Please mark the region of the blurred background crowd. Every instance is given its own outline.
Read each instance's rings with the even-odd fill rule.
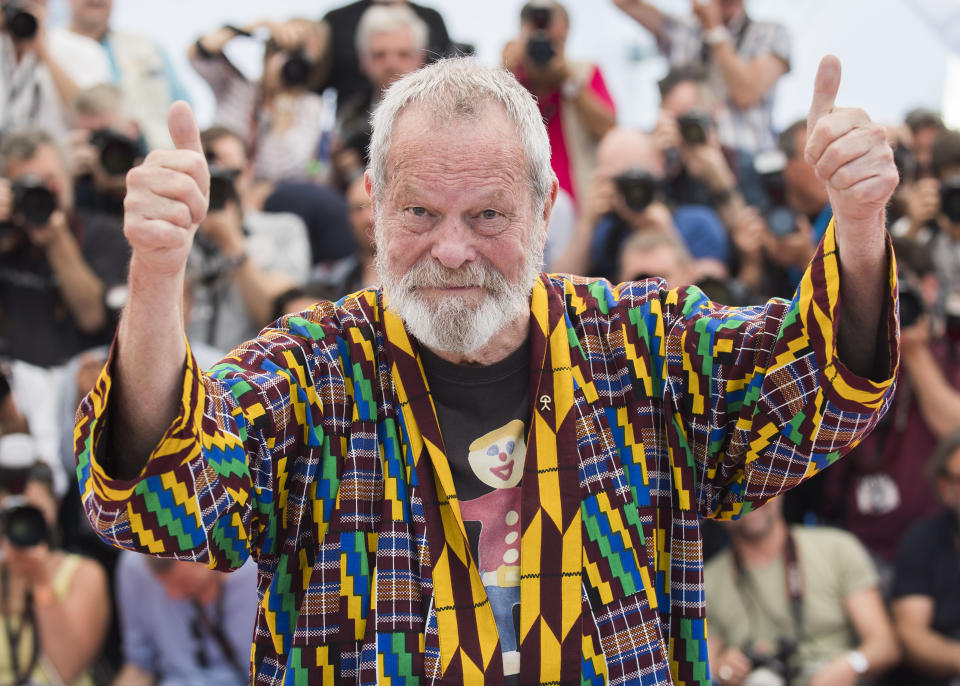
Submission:
[[[197,563],[163,561],[115,551],[94,538],[81,512],[74,471],[73,411],[103,367],[122,306],[129,250],[121,232],[126,173],[151,150],[170,147],[165,114],[173,99],[195,99],[182,78],[205,82],[202,143],[211,168],[210,211],[197,232],[184,294],[191,348],[206,367],[279,316],[375,283],[370,202],[364,184],[370,113],[392,81],[434,59],[476,52],[448,30],[442,5],[364,0],[278,20],[240,21],[224,2],[217,24],[196,30],[184,56],[173,59],[150,22],[133,32],[113,25],[113,0],[1,0],[0,5],[0,558],[0,684],[244,684],[258,592],[255,568],[224,576]],[[732,524],[704,526],[712,680],[718,684],[960,684],[960,152],[960,133],[945,125],[940,111],[916,107],[886,92],[903,112],[886,122],[902,181],[887,216],[900,276],[902,363],[894,404],[878,430],[849,456],[796,491]],[[775,113],[778,81],[815,65],[795,63],[795,39],[783,24],[752,16],[741,0],[609,1],[618,29],[645,37],[658,75],[641,114],[599,63],[567,47],[579,29],[573,9],[551,0],[533,0],[496,19],[510,29],[496,59],[536,96],[548,131],[561,192],[549,228],[544,269],[623,281],[662,275],[672,288],[695,284],[724,305],[755,305],[775,296],[790,298],[831,217],[826,191],[804,158],[806,123]],[[176,17],[181,28],[195,26],[188,15]]]

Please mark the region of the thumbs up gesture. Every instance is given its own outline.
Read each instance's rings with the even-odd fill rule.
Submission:
[[[884,209],[899,182],[899,178],[884,128],[871,120],[863,110],[852,108],[836,108],[835,101],[840,83],[841,69],[839,59],[829,54],[821,61],[815,82],[814,93],[807,120],[807,138],[805,158],[814,167],[819,178],[825,183],[836,221],[838,234],[870,230],[877,231],[877,226],[883,227]]]
[[[126,178],[127,191],[124,203],[124,233],[133,249],[133,259],[141,270],[145,268],[156,276],[176,276],[184,269],[196,229],[207,213],[210,179],[208,166],[201,146],[199,130],[190,107],[180,100],[171,106],[168,116],[169,130],[176,149],[152,151],[141,165],[131,170]]]

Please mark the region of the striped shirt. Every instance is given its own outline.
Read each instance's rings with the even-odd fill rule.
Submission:
[[[719,68],[710,59],[710,48],[704,43],[702,29],[695,17],[679,17],[664,15],[661,30],[657,36],[658,46],[673,68],[695,65],[707,65],[711,83],[724,105],[717,117],[718,134],[722,144],[731,148],[753,153],[773,148],[776,144],[772,119],[774,88],[770,89],[760,104],[741,110],[729,96]],[[728,28],[738,55],[746,61],[766,54],[781,58],[790,71],[790,37],[785,27],[779,23],[754,21],[741,14],[729,24]]]

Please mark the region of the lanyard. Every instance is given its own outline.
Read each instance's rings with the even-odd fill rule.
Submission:
[[[197,613],[192,627],[197,643],[196,660],[199,667],[204,668],[209,666],[203,647],[202,639],[204,631],[214,640],[233,669],[245,680],[248,676],[248,670],[238,659],[233,647],[223,632],[222,628],[224,620],[224,595],[221,589],[216,602],[216,616],[214,620],[208,617],[200,603],[195,600],[191,601]]]
[[[788,527],[786,535],[786,541],[784,551],[784,571],[786,592],[794,625],[794,637],[799,640],[804,634],[804,609],[803,605],[804,583],[802,572],[799,561],[795,539]],[[752,604],[766,614],[769,618],[774,619],[774,614],[764,604],[752,576],[747,571],[742,560],[734,548],[732,550],[735,569],[735,579],[738,592],[744,600],[749,596]],[[754,640],[753,631],[754,627],[750,626],[750,641]]]
[[[4,566],[0,572],[0,588],[3,600],[3,618],[4,630],[8,646],[14,686],[23,686],[30,681],[30,676],[38,663],[40,648],[40,640],[36,628],[35,616],[33,610],[34,605],[32,591],[26,590],[25,605],[20,614],[18,625],[14,629],[9,612],[9,584],[7,568]],[[23,671],[20,667],[19,647],[25,631],[33,636],[32,647],[29,661]]]

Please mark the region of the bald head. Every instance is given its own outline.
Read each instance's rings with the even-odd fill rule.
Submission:
[[[599,175],[606,178],[611,178],[631,168],[640,168],[661,179],[664,174],[664,160],[661,152],[650,135],[640,131],[617,127],[608,132],[598,144],[596,156],[596,170]]]

